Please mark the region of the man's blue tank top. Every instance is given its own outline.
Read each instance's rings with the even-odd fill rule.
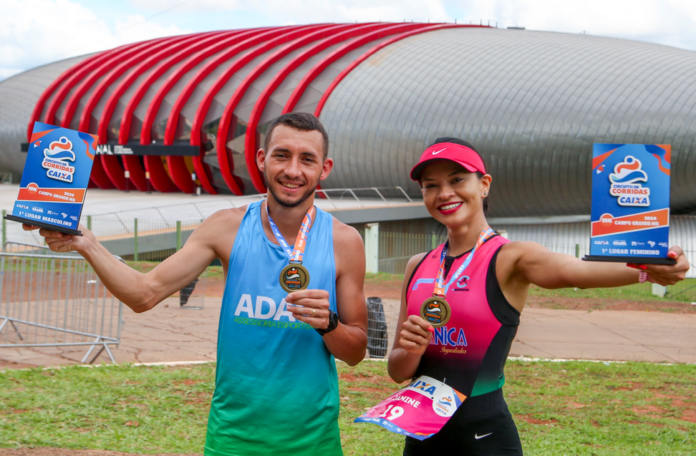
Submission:
[[[205,450],[205,455],[342,455],[338,423],[339,402],[337,374],[334,359],[320,336],[311,326],[294,319],[286,307],[286,293],[279,285],[279,274],[289,261],[282,248],[269,240],[264,231],[261,219],[261,202],[250,204],[238,232],[232,249],[220,316],[217,357],[216,386],[211,406]],[[303,261],[310,274],[309,289],[323,289],[330,293],[330,309],[336,312],[335,267],[333,244],[333,216],[317,208],[315,221],[310,231]]]

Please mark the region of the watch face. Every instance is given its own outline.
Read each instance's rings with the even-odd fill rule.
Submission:
[[[330,311],[329,319],[329,323],[326,329],[318,329],[317,327],[316,331],[323,336],[323,335],[328,333],[332,331],[337,328],[339,321],[337,313]]]

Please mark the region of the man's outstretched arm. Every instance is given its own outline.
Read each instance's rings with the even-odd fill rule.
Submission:
[[[74,251],[80,254],[88,261],[108,290],[118,299],[138,313],[149,310],[164,299],[190,283],[201,274],[216,257],[215,245],[209,240],[218,238],[220,233],[216,233],[221,217],[213,215],[202,223],[194,232],[181,250],[168,258],[147,274],[141,273],[117,260],[104,246],[100,244],[92,232],[80,225],[83,236],[74,236],[42,228],[38,233],[46,238],[47,245],[53,252],[67,252]],[[37,228],[24,224],[25,231]]]
[[[334,254],[337,272],[336,285],[336,296],[337,308],[340,321],[337,328],[323,336],[326,346],[335,357],[353,366],[358,364],[365,356],[367,345],[367,311],[363,288],[365,273],[365,257],[362,239],[356,229],[335,221],[334,238]],[[327,329],[329,322],[329,293],[324,290],[303,290],[291,293],[285,300],[295,318],[319,329]]]

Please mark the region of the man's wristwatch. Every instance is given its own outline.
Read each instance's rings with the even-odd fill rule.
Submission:
[[[336,312],[330,310],[329,319],[329,324],[327,328],[325,329],[321,329],[315,328],[316,331],[322,336],[332,331],[337,328],[339,321],[338,316]]]

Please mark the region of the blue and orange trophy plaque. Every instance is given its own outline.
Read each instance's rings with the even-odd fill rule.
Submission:
[[[605,144],[594,144],[592,168],[592,197],[590,254],[582,259],[591,261],[623,262],[637,264],[676,264],[675,260],[668,258],[669,238],[670,165],[671,145]]]
[[[5,217],[10,220],[75,235],[82,234],[77,230],[85,198],[98,141],[98,136],[37,122],[35,122],[29,145],[27,157],[21,180],[19,194],[11,215]]]

